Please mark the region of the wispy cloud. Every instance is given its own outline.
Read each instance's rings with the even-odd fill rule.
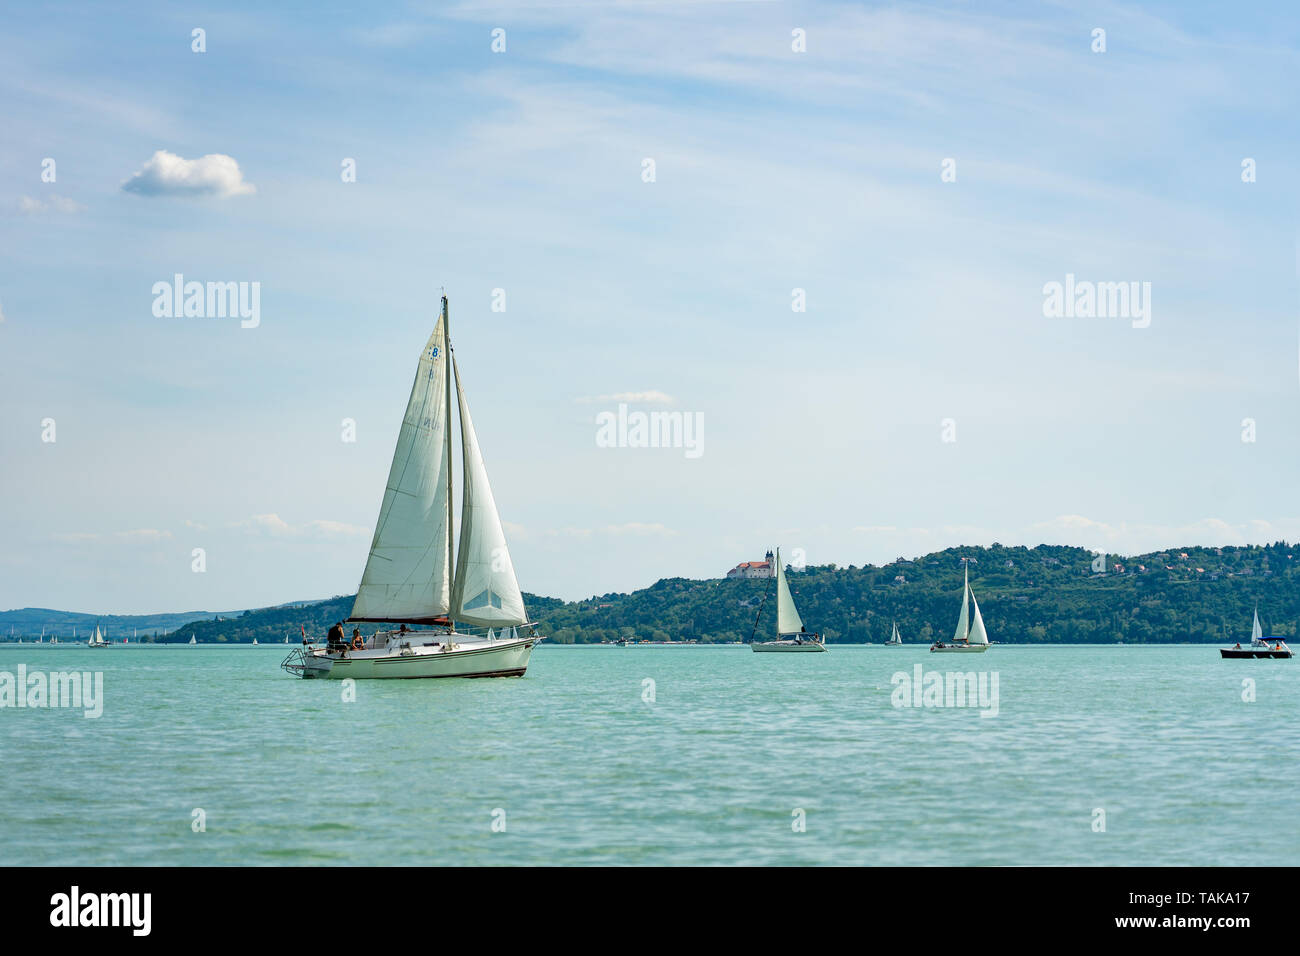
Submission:
[[[578,398],[574,401],[583,404],[617,402],[651,404],[672,404],[676,401],[672,396],[657,390],[648,390],[646,391],[633,391],[594,396],[586,396]]]
[[[56,541],[66,543],[83,543],[115,538],[122,541],[131,542],[156,542],[171,539],[173,535],[169,531],[157,529],[143,528],[106,533],[92,532],[61,532],[52,534],[51,538]]]
[[[669,536],[675,536],[678,532],[660,523],[651,523],[630,522],[618,525],[608,525],[601,529],[602,533],[614,535]]]
[[[295,525],[287,522],[275,513],[252,515],[247,519],[231,523],[229,527],[256,534],[266,534],[279,537],[368,537],[371,533],[371,529],[342,522],[324,519],[318,519]]]
[[[86,210],[85,206],[73,200],[52,193],[48,198],[43,200],[24,195],[17,202],[18,211],[24,215],[39,215],[45,213],[52,213],[75,214]]]
[[[171,532],[157,529],[136,529],[125,531],[117,532],[116,537],[126,540],[133,541],[157,541],[166,540],[172,538]]]
[[[211,196],[221,198],[251,194],[256,191],[253,185],[244,181],[242,172],[236,160],[225,154],[208,154],[192,161],[165,150],[157,150],[141,169],[121,184],[124,191],[150,197],[180,196],[187,197]]]

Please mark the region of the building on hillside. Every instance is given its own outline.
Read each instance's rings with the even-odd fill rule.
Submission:
[[[769,578],[775,576],[775,567],[773,551],[768,550],[764,561],[749,561],[741,563],[726,573],[727,579],[742,578]]]

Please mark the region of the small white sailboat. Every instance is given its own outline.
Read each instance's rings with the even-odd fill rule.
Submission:
[[[894,622],[890,639],[885,644],[885,646],[902,646],[901,637],[896,622]]]
[[[196,645],[196,640],[195,636],[192,636],[189,642],[189,645]]]
[[[252,641],[252,645],[256,647],[259,643],[258,641],[255,637]]]
[[[986,651],[989,645],[989,640],[978,604],[968,581],[968,568],[964,568],[963,602],[956,631],[952,643],[948,644],[938,641],[931,646],[930,652],[959,653],[978,653]]]
[[[293,650],[281,665],[290,673],[306,678],[414,678],[520,676],[525,673],[533,646],[543,639],[527,616],[450,342],[448,299],[442,296],[440,316],[421,353],[394,454],[371,548],[348,622],[401,624],[400,630],[378,630],[368,638]],[[459,414],[463,483],[458,553],[453,554],[452,419],[453,374]],[[410,630],[408,625],[434,625],[432,630]]]
[[[91,637],[88,641],[88,647],[106,647],[110,645],[104,638],[97,623]]]
[[[806,632],[788,586],[778,547],[776,553],[777,621],[777,640],[751,643],[751,647],[754,652],[825,652],[824,638],[817,634]]]

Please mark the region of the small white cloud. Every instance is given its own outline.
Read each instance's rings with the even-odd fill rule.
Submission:
[[[68,214],[74,214],[86,210],[85,206],[70,199],[52,193],[47,199],[43,200],[24,195],[19,198],[17,205],[20,213],[26,215],[37,215],[50,212]]]
[[[313,520],[301,525],[291,525],[276,514],[271,513],[252,516],[248,519],[234,523],[231,527],[239,528],[254,533],[267,533],[274,536],[339,537],[368,537],[371,533],[371,529],[336,521],[321,519]]]
[[[649,535],[672,536],[678,533],[660,523],[648,523],[630,522],[619,525],[609,525],[602,529],[605,533],[615,535],[631,534],[636,535]]]
[[[305,533],[328,537],[368,537],[372,534],[371,529],[342,522],[319,519],[308,522],[301,530]]]
[[[251,531],[264,531],[273,534],[282,534],[290,532],[290,526],[275,513],[254,515],[248,519],[234,523],[232,527],[242,528]]]
[[[117,537],[129,540],[144,541],[158,541],[172,538],[171,532],[154,529],[136,529],[116,533]]]
[[[243,180],[243,175],[236,160],[225,154],[209,154],[192,161],[164,150],[157,150],[143,168],[122,184],[122,190],[144,196],[211,196],[226,198],[254,193],[256,188]]]
[[[583,404],[615,402],[672,405],[676,400],[671,396],[658,390],[648,390],[636,392],[623,392],[604,395],[580,397],[576,401]]]

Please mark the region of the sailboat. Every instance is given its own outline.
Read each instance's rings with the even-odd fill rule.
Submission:
[[[281,664],[288,672],[306,678],[407,678],[523,676],[534,645],[543,639],[527,616],[449,338],[448,299],[441,297],[441,314],[421,353],[389,473],[373,540],[348,622],[400,625],[400,629],[384,628],[352,643],[296,648]],[[463,484],[458,552],[453,553],[452,422],[452,378],[459,412]],[[432,625],[432,629],[412,630],[411,625]]]
[[[753,652],[825,652],[824,638],[817,634],[807,632],[796,608],[787,582],[778,547],[776,553],[777,621],[777,640],[751,643]]]
[[[104,638],[101,633],[99,626],[96,624],[94,631],[88,642],[88,647],[103,647],[112,646]]]
[[[190,642],[189,640],[189,645],[196,645],[196,637],[192,636]]]
[[[902,646],[902,643],[900,635],[896,622],[894,622],[890,639],[885,644],[885,646]]]
[[[255,637],[252,641],[252,646],[257,646],[259,642]]]
[[[989,640],[978,604],[968,581],[968,568],[964,568],[964,585],[962,606],[956,631],[952,643],[948,644],[938,641],[931,646],[931,652],[964,653],[978,653],[986,651],[989,645]]]
[[[1244,649],[1239,643],[1233,648],[1220,648],[1221,657],[1237,659],[1245,658],[1284,659],[1293,657],[1294,653],[1279,636],[1268,640],[1264,640],[1256,606],[1254,615],[1250,645]]]

